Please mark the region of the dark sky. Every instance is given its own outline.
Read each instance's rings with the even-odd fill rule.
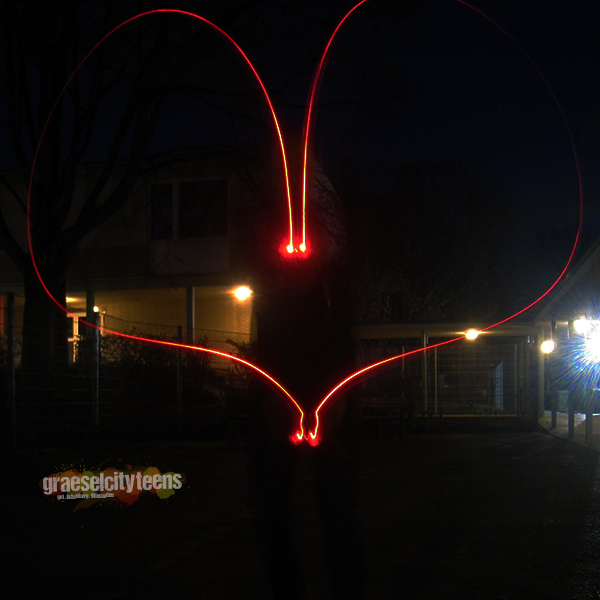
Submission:
[[[363,143],[376,164],[386,164],[385,155],[395,160],[410,159],[480,160],[489,163],[503,190],[520,198],[530,197],[537,211],[540,201],[553,206],[561,203],[552,191],[577,198],[577,177],[568,135],[559,110],[536,67],[543,73],[556,96],[572,131],[581,162],[586,188],[591,203],[597,191],[596,163],[600,148],[599,82],[600,46],[594,24],[594,5],[590,0],[576,0],[572,3],[490,2],[481,1],[477,3],[508,35],[474,11],[458,2],[436,0],[424,3],[420,16],[411,26],[414,44],[376,40],[383,52],[396,53],[401,75],[409,81],[408,106],[402,108],[400,118],[373,123],[363,118],[357,130],[357,143]],[[341,35],[350,35],[360,26],[357,19]],[[509,36],[513,36],[536,64],[532,64]],[[370,9],[375,12],[375,0]]]
[[[360,164],[374,181],[384,180],[396,164],[413,160],[445,160],[484,164],[494,176],[497,192],[510,202],[523,232],[542,227],[562,226],[574,221],[577,214],[578,182],[570,141],[560,113],[537,68],[545,75],[568,121],[580,157],[586,205],[587,224],[593,229],[598,219],[600,136],[599,80],[600,44],[596,29],[595,1],[584,0],[536,2],[480,0],[476,3],[501,29],[458,0],[425,0],[410,20],[401,19],[404,3],[370,0],[347,21],[336,43],[324,78],[314,149],[326,168],[334,169],[347,154]],[[325,3],[309,0],[300,3],[293,0],[271,4],[269,9],[256,8],[231,20],[229,29],[247,50],[272,93],[289,134],[298,132],[313,65],[331,30],[354,2],[341,0]],[[161,132],[173,143],[184,146],[202,142],[209,131],[209,142],[218,142],[222,128],[224,138],[237,136],[233,126],[214,117],[181,119],[181,107],[176,104],[166,113]],[[220,23],[219,11],[212,2],[198,1],[183,5]],[[10,154],[5,143],[0,150],[3,164],[10,165]],[[533,65],[509,36],[513,36],[537,65]],[[272,16],[283,6],[282,16]]]
[[[537,266],[525,268],[531,273],[531,294],[542,293],[565,264],[574,240],[578,215],[579,187],[576,165],[567,126],[571,131],[581,167],[585,209],[583,248],[597,239],[600,228],[600,179],[598,169],[600,154],[600,43],[596,28],[596,4],[590,0],[576,0],[570,3],[479,0],[476,4],[493,22],[456,0],[432,0],[422,3],[417,19],[411,20],[406,34],[414,43],[394,40],[392,32],[384,27],[373,40],[383,55],[395,54],[399,74],[407,83],[407,96],[398,102],[398,117],[373,121],[365,116],[357,117],[351,134],[340,127],[339,137],[328,131],[329,149],[355,147],[369,165],[374,178],[384,179],[396,162],[419,160],[461,161],[475,166],[479,163],[492,174],[494,191],[508,204],[514,224],[511,234],[514,264],[506,268],[519,271],[530,258]],[[342,35],[356,35],[377,12],[376,0],[364,12],[365,21],[349,22]],[[556,239],[540,251],[540,231],[543,237]],[[327,108],[318,113],[321,119],[331,110]],[[327,82],[322,89],[327,94]]]
[[[325,76],[321,97],[326,106],[317,112],[317,126],[324,134],[314,142],[317,154],[355,151],[366,160],[387,168],[389,162],[418,159],[487,160],[505,188],[522,190],[560,176],[565,182],[574,171],[567,134],[559,112],[540,75],[508,36],[512,35],[530,55],[553,88],[572,130],[587,181],[591,183],[600,146],[600,123],[599,90],[600,44],[595,26],[595,3],[590,0],[573,0],[569,3],[480,0],[475,4],[510,35],[506,34],[458,0],[423,0],[413,19],[402,20],[397,2],[370,0],[353,14],[339,34]],[[274,3],[269,11],[256,8],[225,26],[247,50],[272,93],[285,126],[295,126],[297,134],[314,62],[336,22],[356,2],[343,0],[326,3],[287,1]],[[165,116],[173,143],[193,142],[198,133],[208,129],[201,116],[182,127],[174,122],[174,114]],[[181,4],[219,22],[221,16],[210,1],[200,1]],[[219,137],[219,126],[212,129],[213,142]],[[283,18],[270,16],[283,7]],[[357,108],[351,104],[366,100],[365,106]],[[231,134],[226,125],[223,138]],[[354,73],[348,63],[358,65]],[[4,143],[3,158],[9,154]]]

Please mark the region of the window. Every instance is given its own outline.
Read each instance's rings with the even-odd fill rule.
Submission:
[[[223,180],[216,181],[203,181],[180,183],[179,188],[179,238],[223,236],[227,235],[227,182]]]
[[[157,240],[183,239],[227,236],[228,230],[227,180],[210,180],[204,181],[183,182],[178,184],[157,184],[152,186],[151,193],[151,240]]]
[[[158,184],[151,187],[151,240],[165,240],[172,239],[173,235],[173,197],[171,184]]]

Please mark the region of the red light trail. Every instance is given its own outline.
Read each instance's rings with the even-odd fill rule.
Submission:
[[[294,245],[292,201],[284,140],[274,107],[266,88],[255,67],[240,46],[222,29],[208,20],[194,13],[173,9],[158,9],[139,14],[121,23],[104,36],[85,56],[68,79],[55,102],[43,127],[33,159],[29,183],[27,203],[27,240],[32,263],[35,273],[44,291],[57,306],[70,317],[76,317],[53,296],[43,280],[35,256],[31,228],[31,198],[35,172],[38,158],[47,129],[56,110],[72,80],[90,57],[107,39],[119,30],[135,20],[152,15],[171,13],[194,18],[206,24],[225,37],[242,57],[254,76],[267,102],[279,142],[288,203],[289,225],[289,240],[286,251],[293,253],[297,251]],[[296,443],[301,442],[305,435],[303,427],[304,411],[292,395],[275,379],[259,367],[237,356],[209,348],[140,337],[99,327],[80,318],[81,323],[110,334],[134,341],[141,341],[166,346],[198,351],[233,360],[247,367],[267,380],[287,401],[292,410],[297,413],[298,421],[297,431],[291,436],[291,440]]]
[[[583,191],[580,164],[576,147],[571,129],[558,98],[542,71],[530,55],[512,35],[487,14],[463,0],[455,0],[461,4],[472,10],[487,20],[511,41],[534,68],[549,93],[559,113],[568,136],[577,174],[579,193],[579,214],[578,227],[570,254],[564,267],[557,278],[548,289],[535,300],[515,313],[481,329],[481,331],[488,331],[517,317],[535,306],[555,288],[564,276],[572,261],[579,243],[583,222]],[[465,335],[387,358],[362,368],[350,374],[336,385],[321,401],[316,408],[314,416],[315,428],[307,434],[306,439],[311,445],[317,445],[320,440],[319,436],[320,412],[340,395],[342,388],[348,389],[380,371],[391,366],[397,361],[405,357],[465,339]],[[305,116],[304,135],[302,215],[304,220],[306,209],[306,176],[310,129],[314,119],[314,106],[334,39],[338,34],[342,26],[352,14],[369,0],[363,0],[352,7],[339,22],[328,40],[312,80]],[[305,239],[305,223],[303,219],[303,239]]]
[[[310,90],[305,111],[305,117],[303,130],[302,183],[302,193],[301,197],[302,207],[302,216],[301,223],[302,225],[300,250],[304,252],[306,249],[306,195],[308,156],[308,151],[310,140],[310,133],[314,118],[315,111],[314,107],[322,80],[326,64],[330,54],[331,49],[334,39],[337,35],[339,30],[352,13],[368,0],[362,0],[350,10],[346,14],[338,24],[329,38],[318,64],[312,79]]]
[[[317,97],[334,41],[346,20],[369,0],[361,0],[348,11],[336,26],[326,44],[312,79],[305,111],[302,146],[302,164],[300,224],[296,226],[284,139],[274,107],[266,88],[255,67],[239,45],[222,29],[208,20],[194,13],[175,9],[158,9],[139,14],[118,25],[100,40],[88,53],[70,76],[53,106],[42,130],[32,163],[27,202],[27,239],[34,271],[45,292],[56,305],[69,316],[75,316],[53,296],[44,282],[35,259],[30,223],[31,197],[37,160],[46,131],[57,107],[74,77],[97,48],[116,32],[131,22],[146,16],[169,13],[191,17],[207,25],[224,37],[242,57],[258,84],[267,103],[279,143],[286,193],[289,233],[279,250],[285,256],[291,258],[305,258],[310,252],[306,229],[307,184],[308,153],[311,137],[311,129],[315,119]],[[287,402],[297,419],[297,429],[289,437],[294,444],[305,441],[314,447],[321,441],[320,414],[346,391],[353,386],[383,370],[391,367],[400,359],[465,339],[465,335],[380,360],[347,375],[322,398],[313,413],[314,429],[305,433],[305,412],[293,395],[278,381],[258,366],[237,356],[209,348],[136,336],[99,327],[80,319],[82,323],[107,333],[131,340],[202,352],[232,360],[248,368],[266,380]],[[463,0],[455,0],[459,3],[479,14],[493,25],[512,42],[532,65],[542,80],[560,114],[564,126],[568,135],[577,173],[579,192],[579,220],[574,242],[566,264],[553,284],[533,302],[511,315],[480,330],[488,331],[517,317],[530,309],[548,295],[558,284],[565,274],[573,259],[580,239],[583,217],[583,194],[580,164],[572,133],[563,110],[551,86],[535,62],[520,44],[501,26],[485,13]]]

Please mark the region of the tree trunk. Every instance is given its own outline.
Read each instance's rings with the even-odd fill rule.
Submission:
[[[25,395],[25,399],[40,400],[48,395],[49,391],[60,387],[60,380],[68,366],[68,338],[71,332],[70,320],[64,311],[54,303],[40,282],[31,266],[25,275],[25,305],[23,321],[22,369]],[[42,277],[47,288],[57,301],[64,305],[66,296],[65,269],[53,262],[44,266]]]

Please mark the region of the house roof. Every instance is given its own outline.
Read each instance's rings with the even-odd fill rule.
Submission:
[[[487,324],[479,323],[453,322],[437,322],[418,323],[379,323],[358,325],[354,329],[355,336],[360,339],[391,339],[418,338],[424,335],[430,338],[451,338],[464,336],[469,329],[485,328]],[[525,321],[506,323],[481,333],[486,336],[519,337],[537,334],[537,329],[533,323]]]
[[[581,310],[586,303],[591,310],[590,303],[597,304],[598,294],[598,283],[600,279],[600,239],[598,239],[577,262],[559,283],[544,302],[541,308],[535,316],[534,322],[540,323],[551,318],[559,318],[568,320],[574,317],[576,312]]]

